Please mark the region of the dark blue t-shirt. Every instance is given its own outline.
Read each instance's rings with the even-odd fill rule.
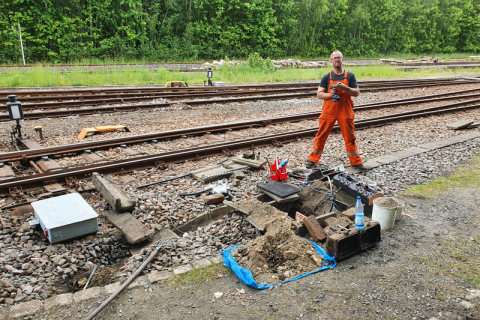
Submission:
[[[348,86],[352,88],[357,88],[358,86],[356,78],[353,72],[349,71],[347,76]],[[329,72],[322,77],[319,87],[326,88],[328,93],[328,86],[330,79],[330,72]],[[340,75],[336,75],[332,70],[332,80],[335,81],[341,81],[344,79],[345,75],[345,69],[344,72]]]

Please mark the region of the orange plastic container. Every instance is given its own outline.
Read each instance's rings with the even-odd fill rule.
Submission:
[[[285,165],[281,168],[278,170],[277,171],[277,166],[276,164],[272,164],[271,167],[273,174],[270,175],[270,176],[272,180],[280,181],[285,180],[288,178],[287,169],[287,165]]]

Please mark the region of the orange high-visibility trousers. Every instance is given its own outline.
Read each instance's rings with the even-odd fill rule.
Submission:
[[[354,123],[353,100],[344,90],[337,90],[337,93],[340,97],[340,101],[334,102],[331,99],[325,100],[319,120],[319,131],[318,131],[313,144],[313,150],[307,159],[316,163],[319,161],[324,150],[324,147],[328,137],[331,132],[333,127],[337,121],[341,131],[345,144],[347,155],[351,165],[358,165],[362,163],[356,142],[356,137],[354,133]],[[327,92],[331,91],[330,86],[335,83],[340,82],[348,86],[347,75],[348,71],[345,71],[344,81],[332,81],[332,75],[330,72],[330,83],[329,81]]]

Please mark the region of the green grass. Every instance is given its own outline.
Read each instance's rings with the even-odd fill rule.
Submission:
[[[171,72],[161,68],[154,72],[150,72],[146,69],[139,69],[127,68],[123,71],[103,71],[87,72],[79,67],[74,67],[71,72],[52,71],[51,69],[45,69],[40,66],[26,71],[22,68],[13,68],[3,73],[0,79],[0,87],[36,87],[59,86],[87,86],[110,85],[164,85],[166,81],[178,80],[185,81],[189,84],[202,84],[206,77],[204,72]],[[223,81],[229,83],[274,82],[299,81],[297,80],[319,82],[321,76],[331,70],[331,67],[319,69],[286,69],[269,72],[256,69],[241,68],[218,70],[213,71],[213,81]],[[469,69],[439,70],[435,68],[406,71],[388,66],[377,65],[372,67],[358,66],[345,66],[349,70],[354,72],[359,80],[363,80],[387,78],[395,78],[416,77],[430,75],[450,75],[458,73],[479,73],[480,69]]]
[[[411,187],[406,190],[404,194],[411,195],[415,195],[425,197],[434,197],[443,193],[452,188],[480,187],[480,154],[473,158],[472,158],[470,162],[464,165],[458,166],[450,176],[437,178],[425,184],[417,185]]]
[[[219,264],[213,264],[210,266],[198,269],[193,269],[192,271],[182,274],[177,275],[170,280],[168,284],[172,286],[177,286],[188,283],[193,283],[197,284],[211,280],[213,280],[231,273],[233,272],[222,263]]]

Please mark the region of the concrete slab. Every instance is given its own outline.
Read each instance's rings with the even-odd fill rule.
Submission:
[[[388,164],[399,160],[401,159],[395,156],[387,155],[383,155],[385,156],[382,156],[375,158],[375,160],[383,164]]]
[[[112,207],[115,212],[125,212],[134,211],[136,202],[132,199],[118,186],[105,178],[95,171],[92,176],[92,181],[97,189]]]
[[[139,254],[143,248],[145,248],[149,247],[155,243],[157,241],[161,239],[174,238],[178,238],[180,237],[171,230],[172,229],[166,228],[162,228],[162,229],[155,233],[149,240],[149,241],[144,243],[140,246],[133,246],[129,249],[133,256],[134,255]]]
[[[105,286],[104,288],[107,295],[111,295],[112,294],[116,291],[121,287],[121,283],[120,282],[116,282]]]
[[[233,173],[231,170],[227,169],[220,165],[214,165],[216,166],[212,166],[195,170],[191,172],[192,177],[204,183],[206,183],[224,178],[224,177],[228,177]]]
[[[71,293],[65,293],[67,294],[62,294],[54,296],[45,300],[44,310],[48,310],[54,307],[60,306],[64,306],[69,305],[73,303],[73,294]]]
[[[115,213],[111,211],[106,211],[103,215],[113,224],[122,231],[125,236],[128,243],[133,244],[142,242],[146,240],[153,235],[153,231],[145,226],[141,222],[134,218],[134,216],[129,213]]]
[[[187,222],[179,227],[179,230],[186,232],[193,229],[197,228],[203,224],[207,224],[211,222],[211,217],[210,212],[206,212],[199,215],[195,218]]]
[[[192,266],[190,265],[184,265],[179,267],[178,267],[173,270],[173,272],[176,276],[177,275],[189,272],[189,271],[193,270]]]
[[[480,123],[474,123],[470,125],[466,128],[468,129],[472,129],[480,127]]]
[[[10,310],[10,318],[16,318],[28,316],[32,315],[39,311],[40,311],[43,306],[43,302],[39,300],[30,300],[30,301],[13,305]]]
[[[218,254],[211,259],[212,263],[215,264],[223,263],[223,255],[219,253],[220,254]]]
[[[432,150],[445,147],[454,144],[463,142],[472,139],[479,137],[480,137],[480,131],[473,131],[465,134],[454,136],[450,138],[438,141],[425,144],[417,146],[418,147],[427,149]]]
[[[130,289],[141,286],[148,285],[149,283],[149,282],[146,276],[139,276],[141,277],[137,277],[133,282],[129,284],[127,288]]]
[[[376,158],[372,159],[367,160],[369,161],[364,162],[364,166],[368,169],[370,169],[383,165],[383,163],[379,161],[378,162]]]
[[[468,120],[461,120],[454,122],[446,125],[448,129],[456,130],[466,128],[470,125],[474,123],[474,121]]]
[[[167,280],[172,278],[174,273],[166,271],[162,271],[160,272],[153,272],[147,275],[148,281],[151,283],[155,283],[162,280]]]
[[[78,302],[85,301],[85,300],[97,298],[105,294],[105,291],[103,287],[93,287],[85,290],[79,291],[74,294],[73,297],[74,302]]]
[[[210,266],[212,264],[210,260],[206,259],[201,259],[203,260],[199,260],[193,263],[193,267],[196,269],[199,269]]]
[[[251,214],[251,210],[243,207],[233,202],[226,200],[225,199],[224,204],[229,206],[234,209],[247,215],[249,215]]]
[[[402,159],[420,154],[428,151],[428,150],[423,148],[417,147],[413,147],[409,148],[395,152],[396,153],[391,154],[391,156],[397,157],[400,159]]]
[[[255,160],[249,159],[245,159],[241,156],[237,156],[232,159],[233,162],[242,164],[250,166],[256,168],[260,168],[266,164],[266,159]]]

